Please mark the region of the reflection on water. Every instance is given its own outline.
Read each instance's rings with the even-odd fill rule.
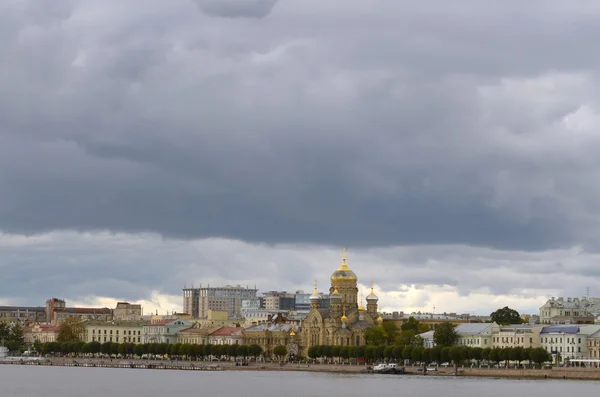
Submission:
[[[0,397],[28,397],[37,396],[60,397],[81,397],[133,396],[156,397],[199,394],[226,397],[258,396],[265,397],[315,397],[326,396],[363,397],[371,395],[380,396],[394,396],[403,395],[429,397],[467,397],[471,396],[506,397],[541,395],[545,397],[564,396],[568,394],[585,393],[592,395],[598,388],[598,381],[526,380],[440,377],[326,374],[322,373],[233,371],[203,372],[89,368],[18,366],[14,365],[0,365]]]

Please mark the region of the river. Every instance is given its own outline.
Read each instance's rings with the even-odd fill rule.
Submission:
[[[563,397],[567,395],[594,395],[600,385],[595,381],[526,380],[455,377],[441,377],[327,374],[323,373],[232,371],[211,372],[58,367],[17,366],[1,365],[0,370],[0,397],[144,397],[191,396],[197,395],[220,397],[309,397],[332,396],[357,397],[377,396],[462,397],[478,396],[493,397],[515,397],[526,396]]]

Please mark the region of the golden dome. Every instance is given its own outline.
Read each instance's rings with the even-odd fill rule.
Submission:
[[[383,321],[383,319],[380,315],[377,319],[377,321],[380,325]]]
[[[341,321],[345,321],[344,322],[348,320],[346,316],[344,314],[341,318]]]
[[[346,261],[346,249],[344,248],[343,250],[342,263],[340,267],[332,274],[331,278],[331,282],[357,282],[357,277],[355,273],[347,266]]]
[[[291,336],[295,336],[296,334],[293,329],[294,328],[292,328],[289,335]]]
[[[358,309],[360,311],[365,311],[365,309],[362,303],[362,301]]]

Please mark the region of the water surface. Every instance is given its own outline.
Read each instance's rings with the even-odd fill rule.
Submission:
[[[211,372],[154,370],[56,367],[0,365],[0,397],[111,397],[115,396],[140,397],[190,396],[195,395],[222,397],[310,397],[333,396],[353,397],[382,396],[457,397],[512,397],[527,396],[562,397],[575,394],[592,395],[598,390],[600,383],[595,381],[533,380],[407,376],[324,374],[326,373],[230,371]]]

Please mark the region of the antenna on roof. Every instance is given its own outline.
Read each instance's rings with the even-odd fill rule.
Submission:
[[[586,287],[586,299],[589,300],[589,287]]]

